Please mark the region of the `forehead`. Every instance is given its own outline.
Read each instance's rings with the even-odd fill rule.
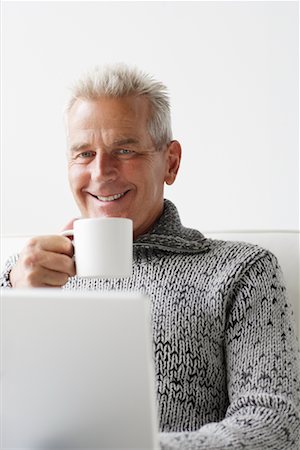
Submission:
[[[119,98],[103,97],[96,100],[86,100],[80,99],[76,100],[69,113],[67,122],[69,134],[91,130],[95,132],[103,132],[111,130],[130,131],[138,131],[146,129],[149,116],[149,106],[147,98],[140,96],[130,96]]]

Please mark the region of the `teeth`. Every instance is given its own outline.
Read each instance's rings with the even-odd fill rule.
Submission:
[[[117,194],[110,196],[97,196],[98,200],[105,202],[113,201],[118,199],[122,197],[125,194],[123,193],[119,193],[121,194]]]

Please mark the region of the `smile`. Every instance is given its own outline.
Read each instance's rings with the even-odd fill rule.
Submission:
[[[117,200],[124,196],[128,191],[125,192],[113,195],[107,196],[100,196],[92,195],[95,197],[99,200],[103,202],[109,202]]]

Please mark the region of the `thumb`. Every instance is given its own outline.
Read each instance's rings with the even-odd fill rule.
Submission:
[[[61,232],[71,229],[73,229],[74,222],[79,218],[74,218],[70,220],[61,230]]]

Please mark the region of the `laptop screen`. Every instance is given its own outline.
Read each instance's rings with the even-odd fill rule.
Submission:
[[[1,346],[2,360],[1,375],[2,401],[1,448],[43,449],[106,448],[157,449],[157,433],[154,372],[152,356],[149,305],[148,298],[136,293],[114,292],[65,291],[60,289],[39,289],[11,290],[1,291]]]

